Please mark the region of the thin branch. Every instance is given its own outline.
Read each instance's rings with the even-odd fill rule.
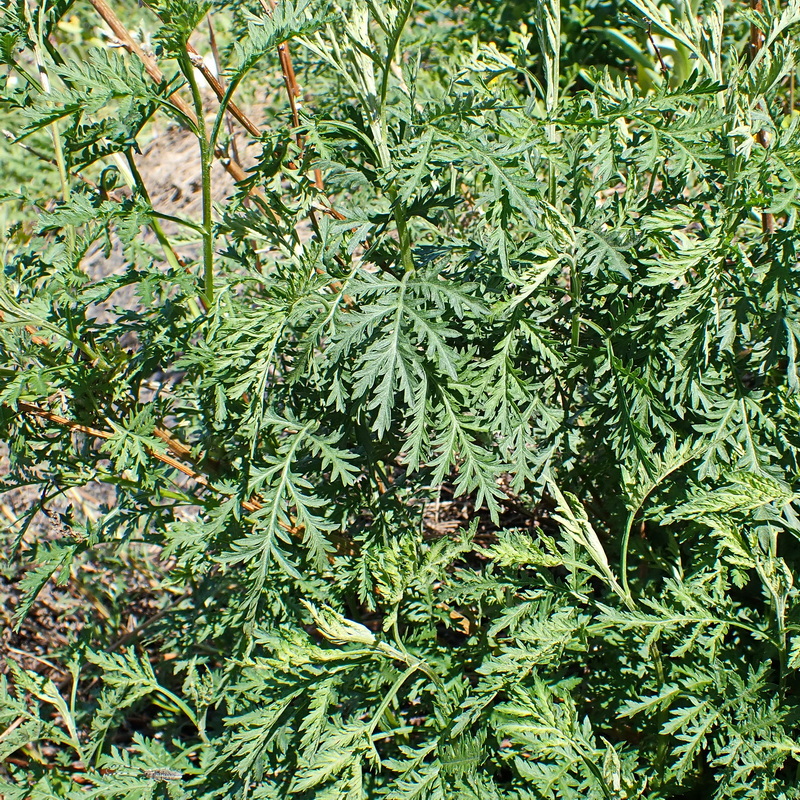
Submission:
[[[661,51],[656,42],[652,34],[652,24],[648,19],[647,28],[647,33],[650,44],[653,48],[659,62],[660,68],[667,84],[669,83],[669,70],[662,56]]]
[[[110,28],[121,44],[132,54],[138,57],[142,62],[146,71],[153,81],[158,84],[163,82],[164,76],[153,57],[143,51],[105,0],[90,0],[91,4]],[[247,176],[242,167],[220,149],[215,149],[215,154],[220,160],[226,170],[237,183],[245,180]],[[193,124],[197,125],[197,117],[189,104],[176,92],[171,95],[170,100],[175,107]],[[263,200],[266,206],[266,197],[255,187],[250,193]]]
[[[187,43],[187,52],[194,68],[198,70],[211,88],[218,100],[222,101],[227,90],[205,63],[202,57],[192,45]],[[238,121],[251,136],[261,139],[263,133],[254,123],[231,99],[227,104],[226,111]]]
[[[290,105],[293,125],[295,128],[299,126],[299,112],[297,103],[297,99],[300,95],[300,90],[293,67],[290,51],[286,42],[283,42],[278,45],[278,54],[282,69],[283,76],[286,87]],[[277,6],[276,0],[260,0],[260,3],[266,14],[271,17]],[[298,138],[298,146],[302,148],[301,140]]]
[[[91,4],[110,28],[121,44],[131,53],[141,60],[149,76],[158,84],[163,82],[164,76],[153,57],[143,51],[124,26],[106,0],[90,0]],[[278,47],[279,55],[292,111],[292,119],[295,127],[299,126],[299,113],[296,99],[300,93],[287,45],[283,43]],[[192,45],[187,45],[187,52],[192,63],[201,73],[220,101],[225,93],[224,87],[204,64],[201,69],[202,59]],[[248,177],[238,160],[220,148],[215,147],[214,154],[236,183],[241,183]],[[253,136],[261,138],[262,132],[236,104],[230,101],[226,110],[232,116]],[[189,104],[176,92],[169,97],[174,106],[193,124],[197,125],[197,117]],[[251,187],[249,192],[258,201],[261,208],[279,221],[279,215],[269,205],[263,192],[257,187]],[[325,189],[320,169],[314,169],[314,183],[321,192]],[[325,212],[338,219],[344,219],[344,215],[332,208],[327,208]],[[265,0],[260,0],[267,13],[272,13]],[[302,136],[298,134],[298,146],[302,149],[304,144]]]
[[[17,406],[18,410],[30,415],[41,417],[74,431],[81,432],[94,437],[106,439],[110,439],[114,434],[84,425],[75,421],[23,401],[18,401]]]
[[[301,93],[294,70],[290,52],[287,41],[278,45],[278,54],[291,111],[293,128],[298,128],[300,124],[299,115],[299,108],[297,100]],[[267,15],[271,16],[277,6],[276,0],[260,0],[261,5]],[[317,167],[314,171],[314,181],[316,188],[320,191],[324,191],[324,184],[321,171]],[[296,136],[296,142],[301,154],[305,145],[304,137],[298,132]],[[338,213],[334,212],[333,216],[339,218]]]
[[[132,37],[106,0],[90,0],[91,4],[109,26],[114,34],[120,42],[130,53],[134,54],[141,60],[146,71],[156,84],[161,84],[164,80],[164,76],[153,57],[143,51],[139,45]],[[198,122],[192,107],[176,92],[170,96],[170,100],[181,113],[194,124]]]
[[[223,71],[222,62],[212,21],[212,15],[209,13],[207,17],[207,21],[209,33],[209,42],[214,60],[217,75],[221,78],[219,81],[223,90],[225,89],[225,82],[223,76]],[[229,115],[226,115],[226,125],[230,139],[230,147],[232,155],[235,161],[241,163],[236,137],[236,133]]]
[[[111,439],[114,433],[88,426],[32,404],[22,401],[17,401],[17,409],[25,414],[42,418],[73,431],[83,433],[89,436],[106,440]],[[158,452],[152,448],[147,448],[148,453],[161,462],[183,473],[205,488],[218,493],[225,494],[214,487],[205,476],[168,454]],[[176,440],[169,432],[162,429],[157,429],[154,433],[160,440],[164,441],[168,448],[176,450],[184,457],[188,457],[187,452],[191,453],[183,443],[176,444]]]

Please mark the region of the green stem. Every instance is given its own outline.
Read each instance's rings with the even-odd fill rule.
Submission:
[[[201,156],[203,161],[202,168],[203,174],[202,178],[203,184],[202,196],[203,200],[203,225],[204,229],[203,240],[204,284],[204,291],[207,308],[212,306],[214,298],[214,278],[213,261],[214,257],[213,244],[212,198],[211,187],[211,161],[207,146],[202,148],[205,152]]]
[[[545,76],[545,104],[547,115],[550,120],[555,116],[558,107],[560,88],[560,58],[561,12],[560,5],[554,0],[538,0],[535,10],[539,28],[538,35],[544,58]],[[550,204],[556,206],[557,196],[557,171],[551,154],[548,167],[548,197]],[[556,123],[549,122],[545,131],[549,144],[556,145],[559,139]]]
[[[70,194],[69,184],[63,148],[57,121],[53,121],[49,127],[53,141],[55,159],[59,176],[62,198],[65,204],[69,202]],[[49,95],[51,91],[51,87],[43,53],[45,37],[43,32],[44,18],[44,9],[40,8],[38,22],[34,39],[34,53],[38,68],[43,92]],[[70,256],[74,253],[76,240],[74,226],[68,223],[65,227]]]
[[[664,783],[669,740],[668,737],[660,732],[668,716],[668,709],[661,707],[657,715],[656,724],[658,732],[658,740],[656,756],[656,772],[661,787]],[[660,691],[666,683],[666,677],[660,650],[658,643],[653,641],[650,647],[650,654],[655,666],[656,678]]]
[[[54,144],[55,157],[57,166],[63,199],[65,203],[69,203],[70,191],[66,166],[58,125],[55,121],[51,126],[51,131]],[[75,229],[72,224],[67,224],[66,229],[69,250],[71,254],[74,252],[76,243]]]
[[[580,312],[581,280],[576,261],[573,259],[570,264],[570,295],[572,303],[571,338],[571,344],[573,351],[579,346],[581,318]]]
[[[213,153],[216,148],[222,125],[229,105],[234,93],[249,70],[248,70],[229,83],[221,100],[219,106],[212,128],[211,134],[209,138],[209,146]]]
[[[70,338],[70,341],[90,359],[90,361],[96,362],[101,366],[107,368],[111,366],[107,360],[98,352],[78,338],[76,334]]]
[[[15,62],[13,68],[35,89],[39,92],[44,92],[44,89],[39,81],[38,81],[22,66],[19,63]]]
[[[162,248],[165,258],[172,268],[176,270],[184,269],[175,252],[157,217],[173,219],[167,215],[153,213],[155,216],[151,217],[149,224]],[[149,192],[135,162],[132,151],[128,149],[125,154],[130,171],[137,189],[148,204],[152,208]],[[194,297],[188,297],[187,301],[192,315],[196,318],[202,316],[202,311]],[[189,226],[203,233],[203,229],[190,223]]]
[[[200,148],[202,193],[203,262],[204,268],[204,297],[207,307],[211,308],[214,298],[214,267],[212,203],[211,169],[213,153],[207,134],[201,95],[189,54],[183,51],[180,61],[182,70],[190,85],[196,117],[197,117],[196,132]]]
[[[191,229],[197,233],[203,234],[203,230],[202,226],[190,220],[158,211],[154,209],[154,214],[155,218]]]
[[[175,706],[183,712],[196,728],[202,741],[208,743],[208,739],[194,712],[188,706],[185,702],[172,692],[159,685],[156,692],[169,701],[175,704]]]
[[[388,90],[389,73],[404,29],[412,10],[414,3],[410,0],[406,0],[405,6],[395,21],[394,29],[391,34],[388,41],[386,62],[384,66],[380,91],[380,107],[382,114],[385,103]]]
[[[419,664],[415,663],[410,666],[397,678],[379,707],[374,716],[368,728],[368,732],[371,737],[384,714],[406,680],[415,672],[419,669]]]
[[[382,168],[388,171],[391,165],[391,156],[386,141],[386,104],[391,66],[397,52],[401,37],[414,5],[411,0],[406,0],[395,21],[392,32],[388,32],[387,50],[377,101],[377,117],[374,121],[373,128]],[[414,268],[411,239],[405,210],[399,202],[396,190],[392,187],[388,193],[393,205],[393,216],[398,232],[401,260],[405,272],[411,272]]]
[[[394,219],[398,230],[401,260],[405,272],[411,272],[414,268],[411,239],[404,210],[400,204],[395,203],[393,210]],[[393,191],[392,194],[397,194]]]
[[[632,509],[629,513],[626,523],[626,525],[621,544],[620,572],[620,576],[623,589],[628,596],[631,596],[627,572],[628,570],[628,552],[630,536],[633,524],[636,514],[641,506],[636,509]]]

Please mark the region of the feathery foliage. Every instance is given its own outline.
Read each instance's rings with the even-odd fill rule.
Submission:
[[[102,3],[13,0],[0,11],[3,117],[19,152],[18,172],[50,171],[18,189],[2,167],[5,241],[0,289],[0,426],[12,462],[2,487],[36,486],[41,500],[7,536],[14,560],[31,565],[21,584],[20,620],[49,581],[68,584],[95,553],[158,552],[163,609],[121,640],[98,621],[43,663],[57,663],[61,682],[11,661],[0,689],[0,794],[9,798],[384,798],[390,800],[597,798],[800,798],[800,646],[798,478],[800,467],[800,272],[794,228],[800,206],[800,118],[793,108],[800,4],[636,1],[581,5],[393,0],[283,0],[272,2],[157,0],[140,12],[119,2],[119,15],[139,13],[144,55],[69,40],[70,24],[93,26]],[[197,137],[202,207],[195,218],[168,215],[153,202],[138,167],[143,138],[169,121]],[[115,498],[93,516],[64,512],[52,536],[33,540],[26,523],[76,488],[102,484]],[[208,13],[224,23],[217,101],[198,70]],[[125,269],[101,278],[87,266],[94,253],[122,253]],[[246,114],[233,98],[267,86],[272,106]],[[214,156],[240,171],[230,193],[214,187]],[[135,292],[135,309],[116,300],[125,289]]]

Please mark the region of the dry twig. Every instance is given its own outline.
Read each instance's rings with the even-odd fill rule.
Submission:
[[[23,401],[17,401],[17,408],[21,413],[42,418],[76,432],[80,432],[93,437],[107,440],[113,437],[113,433],[85,425],[55,413]],[[149,454],[158,460],[190,477],[194,482],[215,493],[226,495],[223,491],[213,486],[207,477],[168,454],[160,452],[152,448],[147,448]],[[191,451],[184,445],[178,442],[169,432],[158,428],[155,433],[169,448],[177,450],[183,457],[188,457]],[[263,505],[255,498],[242,502],[242,507],[246,510],[251,512],[259,510]]]

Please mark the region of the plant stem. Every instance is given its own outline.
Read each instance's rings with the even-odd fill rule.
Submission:
[[[184,701],[174,693],[167,689],[159,685],[156,692],[169,702],[173,703],[190,720],[197,730],[201,740],[204,742],[208,742],[207,736],[197,717],[194,713]]]
[[[757,25],[751,23],[750,28],[749,51],[749,59],[751,63],[755,60],[764,43],[764,35]],[[767,211],[762,211],[761,217],[762,223],[762,230],[766,237],[775,233],[775,222],[773,214]],[[760,145],[766,150],[770,147],[770,138],[768,133],[765,129],[761,129],[756,133],[756,138]],[[757,13],[761,13],[763,10],[762,0],[750,0],[750,8]]]
[[[124,48],[139,58],[148,74],[156,84],[161,84],[164,80],[164,76],[153,57],[142,50],[105,0],[88,0],[110,28]],[[180,113],[189,122],[194,122],[192,109],[181,96],[174,92],[170,97],[170,102],[176,111]]]
[[[402,673],[397,678],[382,702],[375,714],[369,726],[368,731],[371,736],[392,701],[396,696],[405,681],[415,672],[421,667],[416,663],[410,666]]]
[[[53,121],[49,127],[53,141],[55,160],[57,166],[63,202],[69,203],[70,191],[63,148],[57,121]],[[34,53],[40,77],[41,87],[45,94],[50,94],[51,86],[43,54],[43,47],[44,35],[43,31],[44,19],[44,9],[40,7],[38,23],[35,28],[37,34],[32,37],[34,44]],[[68,249],[71,256],[74,252],[76,240],[75,235],[75,227],[69,223],[65,228],[67,236]]]
[[[571,346],[573,350],[578,347],[580,338],[581,312],[580,300],[581,292],[581,278],[576,261],[572,259],[570,265],[570,295],[572,303],[571,338]]]
[[[212,203],[211,168],[213,152],[207,136],[202,100],[192,63],[188,53],[184,52],[180,60],[182,70],[190,85],[196,117],[196,133],[200,149],[202,196],[203,262],[203,293],[207,308],[212,306],[214,298],[214,267]]]
[[[149,224],[162,248],[165,258],[172,268],[177,270],[186,269],[178,258],[158,219],[154,215],[150,220]],[[148,190],[135,162],[132,152],[129,148],[126,152],[127,163],[135,186],[149,205],[152,206]],[[202,316],[203,312],[194,297],[187,297],[187,303],[194,318]],[[202,228],[191,225],[192,228],[204,233]],[[182,223],[182,220],[175,220]]]
[[[402,33],[409,18],[414,4],[411,0],[407,0],[394,23],[394,28],[388,41],[387,50],[386,61],[383,67],[383,71],[381,83],[379,103],[382,113],[384,109],[388,88],[389,75],[396,53]]]
[[[51,132],[54,144],[55,158],[59,175],[59,179],[62,193],[62,198],[66,204],[69,200],[70,192],[66,166],[60,134],[57,123],[55,121],[51,126]],[[75,234],[73,225],[67,226],[68,236],[70,240],[70,250],[74,249],[75,241]]]
[[[627,573],[628,569],[628,551],[631,532],[635,517],[641,505],[634,509],[631,509],[628,515],[620,547],[621,554],[620,557],[620,578],[623,589],[629,597],[631,594]]]
[[[412,252],[412,247],[410,234],[404,210],[400,204],[394,203],[393,214],[398,231],[401,259],[405,273],[414,270],[414,264]]]
[[[545,130],[548,142],[554,145],[558,142],[558,133],[556,125],[552,121],[558,106],[560,87],[560,60],[561,12],[560,5],[554,0],[537,0],[535,8],[539,40],[544,59],[545,83],[545,108],[549,120]],[[556,166],[551,156],[548,167],[548,200],[553,206],[557,203],[557,173]]]

